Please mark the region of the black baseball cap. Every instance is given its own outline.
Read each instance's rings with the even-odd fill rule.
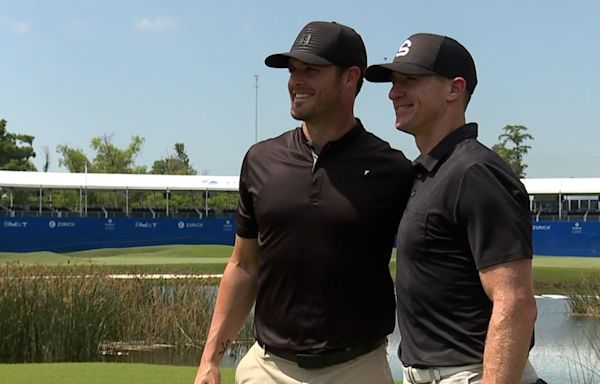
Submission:
[[[367,63],[366,49],[361,37],[354,29],[339,23],[333,22],[313,21],[304,26],[298,35],[289,52],[279,53],[268,56],[264,61],[267,66],[275,68],[287,68],[289,58],[294,58],[308,64],[321,65],[335,65],[346,67],[358,66],[364,76]]]
[[[420,75],[435,74],[450,78],[461,77],[465,79],[468,92],[472,94],[477,84],[477,78],[474,60],[465,47],[450,37],[426,33],[418,33],[409,37],[401,46],[392,62],[369,66],[366,71],[365,78],[372,82],[387,82],[391,81],[392,72],[414,75]]]

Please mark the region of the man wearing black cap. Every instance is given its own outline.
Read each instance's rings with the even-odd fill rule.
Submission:
[[[367,61],[363,39],[352,29],[339,23],[311,22],[303,28],[288,52],[268,56],[265,61],[268,67],[287,68],[291,71],[288,83],[292,117],[302,122],[300,127],[252,146],[247,153],[242,164],[235,244],[220,286],[212,322],[195,383],[217,383],[220,379],[218,364],[226,348],[235,337],[254,303],[256,341],[236,369],[236,383],[392,383],[386,352],[386,338],[394,329],[395,311],[393,284],[388,267],[395,233],[409,194],[413,176],[412,167],[401,152],[365,130],[353,113],[354,100],[360,89]]]
[[[449,37],[419,33],[410,37],[401,45],[392,63],[370,66],[366,72],[366,79],[373,82],[393,82],[389,93],[396,115],[396,128],[414,136],[420,155],[414,162],[416,178],[398,233],[396,286],[398,318],[401,337],[399,355],[404,367],[404,383],[535,383],[538,377],[528,361],[528,352],[532,344],[536,312],[531,271],[532,249],[528,194],[511,168],[494,153],[477,141],[477,124],[465,124],[465,110],[477,83],[475,64],[469,52],[459,43]]]

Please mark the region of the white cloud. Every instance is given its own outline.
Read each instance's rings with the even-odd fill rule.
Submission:
[[[28,31],[29,27],[28,23],[20,21],[15,21],[17,22],[9,22],[8,24],[10,29],[14,32],[19,33],[23,33]]]
[[[23,21],[13,21],[2,15],[0,15],[0,27],[4,26],[6,28],[16,33],[24,33],[28,31],[29,29],[29,24]]]
[[[177,25],[174,19],[167,17],[158,17],[154,19],[145,18],[141,19],[135,21],[134,26],[137,30],[144,31],[159,31],[168,29],[172,28]]]

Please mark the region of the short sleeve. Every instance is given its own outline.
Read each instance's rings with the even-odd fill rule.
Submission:
[[[460,184],[457,196],[455,215],[459,228],[463,228],[476,265],[478,270],[494,265],[518,259],[532,257],[532,238],[531,219],[529,213],[527,192],[518,179],[511,173],[494,164],[477,163],[469,167],[464,174]]]

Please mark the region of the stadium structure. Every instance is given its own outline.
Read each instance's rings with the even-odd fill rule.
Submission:
[[[31,172],[0,171],[0,252],[20,252],[43,251],[65,252],[89,249],[174,244],[233,244],[235,232],[235,207],[211,207],[209,196],[218,193],[237,193],[239,181],[237,176],[177,175]],[[530,178],[522,180],[529,194],[532,222],[534,254],[558,256],[600,256],[600,178]],[[70,205],[57,206],[51,197],[59,191],[71,193]],[[115,196],[110,204],[87,200],[95,192],[107,192]],[[28,194],[28,204],[24,205],[16,203],[23,194]],[[148,193],[158,197],[149,202]],[[136,197],[140,194],[147,196],[143,201]]]

